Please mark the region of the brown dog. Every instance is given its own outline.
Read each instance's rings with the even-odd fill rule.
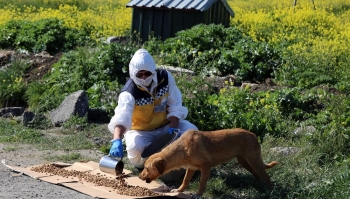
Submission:
[[[228,129],[213,131],[201,131],[189,130],[186,132],[178,139],[159,152],[154,154],[147,159],[144,165],[144,169],[140,175],[140,179],[149,183],[164,174],[176,169],[187,168],[186,173],[180,188],[171,191],[183,192],[188,186],[196,170],[200,170],[201,173],[199,189],[196,195],[201,196],[205,190],[206,184],[209,177],[211,168],[220,164],[228,161],[235,157],[241,165],[251,173],[252,173],[257,180],[264,180],[267,185],[271,188],[271,181],[265,170],[271,168],[277,164],[277,162],[273,161],[267,165],[263,163],[261,155],[261,148],[255,134],[243,129],[236,128],[234,129]]]

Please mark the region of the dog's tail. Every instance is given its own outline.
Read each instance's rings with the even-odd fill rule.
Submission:
[[[265,169],[269,169],[273,167],[279,163],[275,161],[270,162],[269,164],[265,165]]]

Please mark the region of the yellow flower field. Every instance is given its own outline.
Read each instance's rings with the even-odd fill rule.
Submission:
[[[294,50],[296,54],[304,54],[311,51],[326,52],[331,54],[336,57],[341,54],[347,53],[350,39],[350,10],[345,10],[350,4],[347,0],[314,0],[315,5],[312,5],[312,1],[303,0],[299,0],[295,8],[293,0],[286,1],[274,0],[267,1],[263,0],[228,0],[229,4],[237,16],[231,20],[231,24],[247,31],[250,36],[257,40],[267,41],[271,44],[277,44],[285,41],[289,49]],[[128,34],[131,26],[131,17],[132,9],[124,7],[128,2],[128,0],[105,1],[101,0],[83,0],[82,2],[89,6],[86,10],[71,4],[77,0],[19,0],[16,5],[8,5],[0,9],[0,25],[12,19],[19,20],[36,20],[54,17],[63,20],[66,26],[73,27],[90,31],[92,38],[97,39]],[[44,7],[32,6],[24,3],[31,2],[46,6]],[[60,5],[58,9],[47,7],[55,2]],[[23,3],[23,7],[18,7],[19,3]]]
[[[131,22],[131,14],[132,10],[130,8],[126,8],[125,6],[128,1],[123,0],[119,0],[119,3],[124,6],[117,6],[111,0],[107,1],[91,1],[92,5],[94,5],[85,10],[80,10],[77,6],[65,4],[61,4],[58,9],[46,8],[30,6],[25,6],[22,8],[10,5],[3,9],[0,9],[0,25],[5,23],[10,20],[28,20],[32,21],[47,18],[57,18],[63,20],[66,26],[71,27],[90,30],[92,38],[98,39],[102,37],[115,36],[121,36],[129,33]]]
[[[241,0],[230,0],[229,3],[237,16],[231,20],[231,25],[236,26],[245,31],[255,40],[265,41],[273,45],[284,43],[287,49],[291,50],[296,57],[302,57],[309,62],[316,60],[320,63],[331,66],[337,66],[339,70],[346,68],[348,64],[350,53],[349,54],[350,38],[350,2],[342,0],[325,0],[321,1],[315,0],[313,6],[312,1],[298,0],[297,6],[293,6],[294,1],[280,1],[274,0],[270,1],[256,0],[251,1]],[[347,60],[343,59],[348,56]]]

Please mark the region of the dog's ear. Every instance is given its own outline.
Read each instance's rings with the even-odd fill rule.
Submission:
[[[153,162],[153,166],[157,171],[161,176],[164,172],[165,170],[166,163],[163,159],[159,158],[155,159]]]

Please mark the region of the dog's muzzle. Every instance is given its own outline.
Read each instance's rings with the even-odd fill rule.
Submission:
[[[148,177],[146,180],[146,183],[150,183],[151,181]]]

